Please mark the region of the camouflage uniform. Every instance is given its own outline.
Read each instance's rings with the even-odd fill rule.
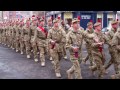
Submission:
[[[120,62],[120,28],[118,28],[118,30],[113,37],[112,42],[113,51],[115,54],[115,58],[114,59],[117,63],[119,65],[118,68],[118,72],[114,75],[110,76],[115,79],[116,77],[116,79],[120,79],[120,64],[119,66]]]
[[[23,28],[22,33],[22,34],[24,37],[25,48],[26,50],[27,58],[30,58],[31,54],[31,44],[30,46],[31,35],[30,26],[25,25]],[[27,19],[27,21],[28,21],[28,20]]]
[[[15,26],[14,24],[12,27],[12,49],[15,49],[16,44],[15,42],[16,38],[15,40],[16,36],[15,38],[16,33]]]
[[[65,38],[66,34],[65,34],[64,30],[61,30],[63,29],[58,26],[58,29],[55,30],[55,27],[54,27],[48,31],[48,41],[50,45],[51,43],[51,47],[50,51],[53,61],[52,62],[55,70],[56,76],[57,77],[61,77],[60,70],[60,61],[62,57],[62,55],[63,49],[61,45],[63,45],[65,43],[66,39]],[[58,23],[58,20],[56,19],[52,21],[54,22],[52,23]],[[54,41],[54,45],[53,43]]]
[[[10,26],[9,25],[10,35],[10,44],[11,48],[13,48],[12,45],[13,40],[12,42],[13,38],[12,40],[13,37],[12,36],[13,31],[12,22]]]
[[[20,34],[19,25],[16,24],[15,28],[16,32],[15,38],[16,36],[15,40],[16,38],[15,42],[16,40],[16,52],[18,52],[20,48]]]
[[[86,47],[88,54],[85,58],[84,61],[85,63],[89,58],[90,62],[91,67],[93,64],[93,60],[91,50],[90,42],[91,40],[87,38],[84,39]],[[91,30],[87,28],[86,31],[86,33],[91,34],[95,31],[92,29]],[[89,22],[88,25],[91,25],[93,23]]]
[[[71,28],[67,35],[66,36],[66,49],[69,49],[70,53],[70,60],[73,64],[73,65],[68,71],[67,69],[68,78],[71,79],[72,79],[72,74],[74,73],[75,74],[75,78],[78,79],[82,79],[81,70],[80,66],[79,61],[80,60],[82,55],[81,54],[81,49],[83,41],[83,38],[87,37],[88,38],[93,38],[92,35],[88,35],[87,33],[80,29],[80,27],[76,32],[71,26]],[[74,52],[73,48],[75,47],[75,46],[79,48],[78,52]],[[79,20],[75,18],[74,18],[72,22],[73,23],[79,22]]]
[[[114,65],[114,67],[116,74],[118,71],[118,65],[116,61],[115,60],[115,56],[116,56],[113,50],[115,48],[111,46],[111,42],[113,37],[117,30],[116,28],[116,31],[113,27],[110,31],[109,30],[106,36],[108,40],[107,43],[109,45],[108,50],[109,48],[109,52],[111,56],[111,57],[110,61],[106,64],[108,65],[105,65],[105,69],[109,68],[113,62]],[[117,23],[117,21],[112,21],[112,25],[113,24]]]
[[[52,59],[50,52],[50,46],[48,40],[47,41],[47,52],[48,56],[50,59],[51,61]],[[47,30],[49,31],[52,27],[53,26],[47,26]]]
[[[10,47],[10,42],[11,44],[10,40],[10,36],[11,34],[10,30],[10,26],[9,24],[7,28],[8,30],[8,38],[7,36],[8,43],[7,41],[8,47]]]
[[[3,42],[5,46],[6,44],[6,26],[4,26],[3,31]]]
[[[37,26],[32,24],[31,27],[31,43],[33,51],[34,57],[34,59],[37,63],[38,59],[38,57],[37,50],[38,52],[37,46],[37,42],[33,40],[34,38],[35,31],[37,27]]]
[[[1,23],[0,30],[0,43],[2,43],[2,25]]]
[[[47,37],[47,31],[43,28],[45,27],[39,26],[38,26],[35,31],[34,40],[33,38],[34,41],[32,42],[37,42],[37,44],[40,54],[41,66],[45,66],[45,55],[47,51],[46,49],[47,47],[47,41],[46,43]],[[41,17],[40,22],[44,22],[44,19],[42,18]]]
[[[103,51],[103,45],[106,41],[106,39],[103,33],[101,32],[97,33],[99,32],[94,31],[93,36],[94,34],[94,38],[91,40],[91,44],[92,50],[91,48],[92,52],[92,55],[94,63],[95,62],[94,66],[90,66],[91,70],[93,71],[98,70],[99,74],[98,72],[98,77],[101,78],[103,78],[103,76],[105,73],[105,69],[104,65],[105,61],[105,55]],[[98,23],[98,22],[94,24],[94,27],[101,25],[101,23]]]
[[[24,25],[20,25],[19,28],[20,33],[19,31],[20,35],[20,40],[19,38],[20,45],[20,49],[22,55],[24,52],[25,43],[24,42],[24,36],[22,32],[23,32],[23,29]]]

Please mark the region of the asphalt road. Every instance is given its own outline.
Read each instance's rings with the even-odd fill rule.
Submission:
[[[8,47],[1,44],[0,45],[0,79],[58,79],[60,78],[56,78],[54,71],[54,70],[50,61],[46,59],[46,67],[41,67],[40,62],[36,63],[34,62],[33,57],[31,59],[27,59],[26,56],[27,55],[21,55],[20,53],[16,53],[14,49],[13,51],[10,47],[9,49]],[[88,70],[89,62],[88,60],[86,64],[81,63],[81,68],[83,79],[97,79],[97,72],[94,77],[93,75],[92,77],[92,75],[89,69]],[[59,79],[67,79],[66,69],[67,71],[72,65],[72,63],[68,60],[64,60],[64,59],[60,61],[61,67],[61,74],[63,76]],[[109,79],[110,77],[110,75],[114,74],[114,72],[113,65],[107,70],[108,72],[109,73],[104,76],[105,79]],[[110,58],[110,56],[108,52],[107,45],[105,45],[105,49],[104,49],[105,51],[106,59],[107,61],[105,62],[108,62]],[[87,54],[85,47],[85,45],[83,45],[82,48],[82,54],[84,58]]]

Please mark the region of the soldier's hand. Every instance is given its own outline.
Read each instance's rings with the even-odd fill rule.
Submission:
[[[80,51],[79,50],[79,48],[77,47],[73,47],[73,51],[76,52]]]
[[[53,45],[55,44],[55,41],[53,40],[52,39],[50,43]]]

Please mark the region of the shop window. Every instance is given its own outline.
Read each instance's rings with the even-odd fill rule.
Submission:
[[[114,18],[108,18],[108,23],[107,24],[109,25],[113,19]]]
[[[69,18],[64,20],[71,26],[72,20],[72,18]]]

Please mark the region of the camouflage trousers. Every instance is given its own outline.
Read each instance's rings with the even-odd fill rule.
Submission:
[[[15,41],[16,45],[15,48],[16,46],[16,50],[20,50],[20,38],[16,36],[16,43]]]
[[[50,49],[50,51],[52,58],[53,62],[53,66],[55,70],[55,73],[60,73],[60,61],[62,57],[62,52],[57,52],[53,49]]]
[[[2,34],[0,34],[0,43],[2,43]]]
[[[93,59],[92,54],[90,47],[86,45],[87,52],[88,54],[85,58],[85,63],[89,58],[90,62],[90,66],[93,66],[93,61],[94,63]]]
[[[25,44],[23,39],[21,37],[20,42],[20,51],[23,52],[24,52],[24,50]]]
[[[34,42],[33,39],[35,37],[32,37],[31,40],[31,46],[33,51],[34,57],[34,59],[37,59],[38,57],[37,50],[38,52],[37,46],[37,42]]]
[[[26,41],[25,40],[25,45],[26,53],[27,55],[31,55],[31,47],[30,40]]]
[[[65,44],[61,47],[63,47],[63,57],[67,56],[66,55],[66,51]]]
[[[6,44],[7,39],[5,35],[3,38],[3,44]]]
[[[12,37],[11,40],[11,44],[12,48],[15,48],[16,44],[15,46],[16,43],[15,42],[15,37]]]
[[[70,72],[68,73],[72,75],[73,73],[75,75],[75,79],[82,79],[81,71],[80,62],[79,61],[81,57],[81,53],[79,53],[79,57],[77,58],[75,57],[75,53],[71,53],[70,58],[71,63],[72,61],[72,67],[66,72]],[[72,80],[72,77],[71,78]]]
[[[100,78],[103,78],[103,76],[105,73],[105,68],[103,62],[102,63],[103,58],[95,54],[93,54],[93,59],[95,63],[93,67],[92,65],[92,69],[91,67],[92,71],[96,71],[97,69],[98,73],[98,77]]]
[[[46,51],[47,47],[46,49],[47,45],[45,40],[42,40],[38,39],[37,42],[38,49],[40,53],[39,56],[40,54],[40,60],[41,62],[45,62],[45,54],[47,53],[47,49]]]
[[[118,61],[117,58],[118,60],[117,55],[119,53],[116,53],[112,51],[108,52],[110,53],[111,57],[110,61],[105,65],[105,69],[108,69],[113,63],[114,65],[115,73],[117,74],[119,70],[118,69],[118,65],[119,65],[117,61]]]
[[[9,44],[10,46],[10,36],[8,34],[6,42],[8,46]]]

